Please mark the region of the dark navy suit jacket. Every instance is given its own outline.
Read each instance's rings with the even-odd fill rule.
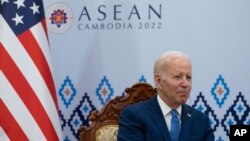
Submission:
[[[118,141],[171,141],[170,134],[163,115],[159,105],[157,101],[157,97],[155,96],[147,101],[140,102],[126,107],[120,115],[119,120]],[[209,118],[205,115],[199,111],[185,104],[182,105],[181,122],[181,126],[180,141],[214,141],[214,135],[212,130],[209,124]]]

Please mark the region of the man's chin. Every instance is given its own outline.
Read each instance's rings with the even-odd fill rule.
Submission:
[[[185,104],[187,101],[188,97],[183,97],[179,99],[180,104]]]

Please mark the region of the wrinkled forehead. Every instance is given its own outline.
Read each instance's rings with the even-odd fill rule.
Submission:
[[[165,64],[163,69],[167,72],[165,73],[181,73],[191,75],[192,73],[192,68],[191,63],[188,57],[182,56],[174,56],[167,58],[167,59],[165,63],[167,64]]]

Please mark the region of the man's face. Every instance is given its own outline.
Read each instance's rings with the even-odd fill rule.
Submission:
[[[160,96],[163,100],[165,102],[172,108],[176,108],[182,104],[186,103],[186,102],[189,97],[192,86],[192,70],[191,65],[188,59],[187,58],[177,57],[173,57],[169,60],[168,64],[164,70],[163,75],[159,76],[158,80],[159,86],[158,84],[159,94]]]

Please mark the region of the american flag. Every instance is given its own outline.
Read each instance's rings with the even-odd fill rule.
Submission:
[[[0,0],[0,141],[6,141],[10,140],[17,141],[24,141],[28,140],[35,141],[53,141],[62,140],[61,129],[58,111],[56,94],[55,89],[52,72],[52,67],[45,20],[44,9],[42,0]]]

